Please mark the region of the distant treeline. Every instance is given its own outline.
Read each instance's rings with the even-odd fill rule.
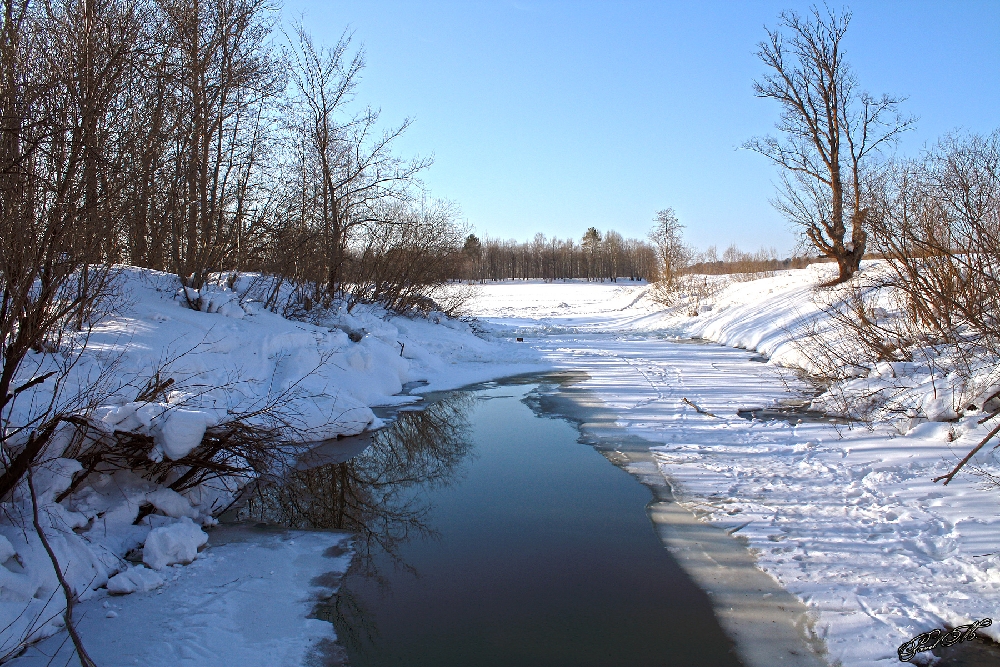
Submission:
[[[523,242],[478,237],[471,233],[465,240],[457,278],[482,282],[488,281],[541,279],[548,280],[578,279],[615,282],[620,279],[654,281],[658,276],[658,261],[656,249],[646,241],[625,238],[616,231],[608,231],[603,234],[591,226],[579,242],[573,239],[548,238],[539,232],[532,240]]]
[[[719,275],[742,274],[750,278],[763,277],[779,270],[804,268],[810,264],[823,261],[831,261],[827,258],[796,255],[781,259],[774,248],[762,248],[755,252],[744,251],[732,244],[719,257],[715,246],[709,247],[705,252],[692,256],[690,264],[685,268],[684,273],[704,275]]]

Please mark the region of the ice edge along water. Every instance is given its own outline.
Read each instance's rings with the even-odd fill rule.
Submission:
[[[819,656],[826,651],[813,629],[814,617],[810,609],[757,567],[756,560],[745,543],[737,538],[733,529],[699,521],[693,512],[677,503],[668,478],[661,471],[652,450],[657,444],[626,433],[614,412],[594,393],[580,386],[588,377],[571,372],[546,376],[558,380],[559,390],[545,393],[542,400],[547,412],[561,415],[576,423],[584,439],[603,453],[606,458],[638,479],[654,495],[646,510],[658,536],[681,567],[710,598],[716,618],[733,643],[742,663],[748,667],[783,665],[790,667],[823,667],[828,664]]]

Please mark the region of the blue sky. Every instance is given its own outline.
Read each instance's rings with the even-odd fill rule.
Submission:
[[[530,0],[483,2],[357,0],[287,0],[285,15],[304,13],[304,23],[317,38],[332,43],[347,28],[365,51],[367,64],[358,91],[358,101],[380,108],[387,127],[409,117],[415,121],[396,145],[401,156],[434,155],[434,164],[422,177],[433,195],[456,201],[475,233],[522,240],[540,231],[548,235],[580,237],[587,227],[614,228],[627,236],[644,237],[657,210],[673,206],[686,228],[685,237],[695,246],[738,244],[748,250],[770,245],[785,253],[794,245],[794,233],[770,205],[777,173],[761,156],[737,148],[748,138],[770,132],[779,112],[775,103],[753,97],[751,81],[765,70],[754,54],[766,26],[775,27],[781,9],[806,10],[809,2],[563,2]],[[908,96],[903,109],[921,119],[896,152],[914,155],[942,134],[957,129],[988,132],[1000,126],[1000,2],[856,2],[844,49],[865,90]]]

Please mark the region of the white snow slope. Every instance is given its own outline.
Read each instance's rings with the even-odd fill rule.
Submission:
[[[945,378],[927,379],[918,368],[891,368],[917,407],[903,423],[848,427],[816,422],[750,421],[736,417],[738,408],[769,406],[778,400],[811,395],[809,386],[783,365],[809,365],[795,339],[805,331],[825,331],[834,336],[813,287],[829,277],[827,264],[750,282],[734,283],[701,304],[699,316],[688,316],[691,308],[665,309],[649,299],[647,286],[579,283],[532,284],[502,283],[485,286],[476,311],[499,333],[522,337],[559,367],[585,370],[590,377],[583,383],[618,414],[619,423],[634,434],[660,445],[653,448],[661,470],[682,503],[705,520],[738,532],[757,558],[758,566],[806,604],[814,614],[813,631],[825,641],[827,663],[847,667],[898,664],[896,647],[919,633],[948,624],[958,625],[994,615],[1000,603],[1000,520],[996,488],[983,489],[979,478],[964,472],[948,486],[932,483],[983,437],[989,426],[978,426],[975,411],[952,423],[926,420],[950,416],[930,398],[946,388]],[[693,336],[764,353],[770,361],[733,347],[675,342]],[[886,368],[872,366],[866,383],[886,383]],[[977,458],[979,467],[997,470],[991,456]],[[1000,640],[1000,623],[979,631]]]

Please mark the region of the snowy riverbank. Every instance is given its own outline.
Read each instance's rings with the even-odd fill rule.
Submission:
[[[820,265],[751,282],[735,283],[699,303],[699,315],[691,317],[689,308],[666,310],[650,300],[647,286],[579,283],[486,285],[477,310],[499,332],[522,336],[560,367],[584,371],[591,377],[581,385],[601,398],[628,431],[654,443],[657,463],[683,504],[704,519],[743,537],[757,558],[758,565],[808,606],[813,616],[812,631],[825,642],[830,665],[897,664],[896,647],[920,632],[992,616],[1000,602],[997,489],[982,489],[980,479],[964,472],[946,487],[930,479],[946,472],[987,432],[975,411],[956,421],[927,421],[949,416],[934,399],[949,395],[941,378],[927,380],[918,367],[900,381],[919,410],[905,422],[848,427],[827,423],[744,420],[737,417],[737,409],[769,406],[782,399],[812,395],[811,388],[783,366],[805,365],[809,358],[795,341],[805,332],[830,331],[813,289],[831,268]],[[769,363],[749,362],[750,354],[711,346],[669,343],[693,336],[754,350],[771,358]],[[864,380],[869,386],[887,382],[884,368],[873,368]],[[976,463],[995,470],[993,458],[984,454]],[[996,624],[979,632],[1000,639]]]
[[[213,291],[211,312],[197,312],[181,305],[175,276],[125,268],[113,312],[93,329],[83,355],[75,357],[81,337],[54,353],[32,355],[24,374],[59,370],[59,362],[76,361],[61,376],[60,399],[68,405],[89,389],[91,422],[112,437],[135,433],[154,444],[146,454],[150,462],[184,460],[209,430],[237,417],[303,442],[357,433],[381,425],[371,408],[420,401],[420,397],[399,395],[406,383],[421,383],[425,390],[448,389],[501,376],[547,368],[529,347],[477,335],[468,324],[433,313],[426,317],[399,317],[369,305],[310,314],[297,320],[282,318],[257,302],[250,277]],[[224,664],[209,655],[227,637],[226,621],[192,623],[168,611],[238,577],[273,581],[274,587],[258,585],[255,606],[278,591],[289,596],[288,604],[273,608],[274,622],[287,629],[299,624],[301,631],[288,631],[286,653],[232,654],[238,665],[296,664],[322,633],[307,616],[313,603],[308,578],[286,591],[280,581],[294,576],[307,552],[281,544],[288,553],[262,573],[254,562],[225,556],[221,547],[205,546],[214,516],[231,501],[241,480],[229,475],[175,491],[168,488],[178,475],[145,476],[88,458],[65,429],[42,454],[43,464],[33,477],[41,522],[68,581],[83,601],[83,614],[94,616],[91,600],[104,600],[119,617],[111,624],[136,629],[145,623],[121,618],[135,606],[152,622],[159,608],[164,614],[157,627],[184,627],[191,647],[203,646],[208,653],[184,656],[123,647],[124,635],[100,631],[83,638],[99,655],[144,656],[144,664]],[[3,505],[0,540],[0,657],[16,653],[25,641],[59,632],[64,601],[52,565],[32,527],[31,496],[24,482]],[[27,423],[52,396],[51,381],[19,396],[11,423]],[[323,563],[325,568],[342,574],[349,557]],[[133,594],[126,603],[107,599],[108,592]],[[162,390],[140,397],[146,387],[169,380]],[[340,544],[343,535],[315,538]],[[238,575],[219,566],[224,557]],[[135,635],[137,644],[159,639]],[[334,639],[330,624],[324,624],[327,640]],[[156,604],[131,600],[154,596]],[[89,461],[94,472],[80,476]],[[98,628],[91,617],[84,628]]]

